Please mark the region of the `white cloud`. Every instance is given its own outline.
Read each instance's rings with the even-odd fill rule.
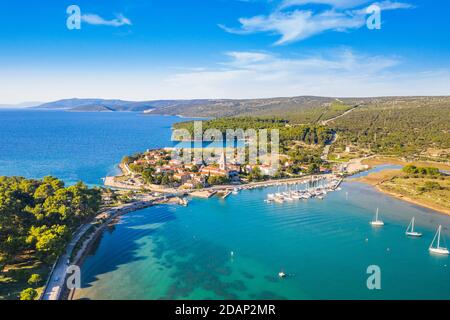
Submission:
[[[178,97],[245,98],[255,98],[285,96],[311,95],[326,96],[361,96],[437,94],[445,94],[448,90],[446,85],[442,85],[443,79],[450,80],[450,75],[448,71],[433,70],[428,73],[417,73],[421,76],[413,76],[413,72],[409,73],[394,71],[401,63],[401,59],[394,57],[360,55],[348,50],[339,50],[330,53],[326,56],[319,55],[291,58],[281,58],[268,53],[242,52],[231,52],[225,53],[230,60],[221,64],[221,68],[205,70],[197,72],[186,72],[173,75],[165,81],[165,89],[175,93]]]
[[[100,16],[96,14],[83,14],[81,17],[82,21],[89,24],[94,25],[100,25],[118,27],[125,25],[130,25],[132,24],[130,20],[121,14],[118,14],[115,19],[107,20]]]
[[[300,6],[308,4],[320,4],[327,5],[331,6],[335,8],[352,8],[366,3],[370,1],[371,0],[285,0],[281,2],[280,8],[286,8],[294,6]]]
[[[415,6],[411,4],[407,3],[395,2],[387,1],[384,1],[380,2],[375,2],[370,5],[375,5],[379,7],[381,11],[395,10],[400,9],[411,9],[415,8]],[[358,14],[365,15],[367,7],[363,7],[365,8],[354,10],[350,11],[356,15]]]
[[[366,7],[361,9],[343,10],[339,10],[345,8],[350,8],[364,3],[368,1],[356,0],[287,0],[282,3],[280,8],[268,15],[260,15],[248,18],[239,18],[240,27],[236,28],[232,28],[222,25],[218,26],[227,32],[237,34],[250,34],[264,32],[282,36],[279,40],[275,42],[275,45],[282,45],[306,39],[313,36],[327,31],[342,32],[362,28],[366,23]],[[287,10],[279,10],[291,7],[294,5],[302,5],[310,3],[321,3],[330,5],[334,7],[317,13],[311,9],[307,10],[299,9]],[[412,8],[412,5],[405,3],[386,1],[373,3],[379,5],[382,10],[390,10]]]
[[[330,30],[342,32],[351,29],[356,29],[365,25],[365,20],[364,15],[358,14],[355,15],[333,11],[326,11],[316,14],[309,10],[296,10],[289,12],[276,11],[268,16],[258,16],[250,18],[244,18],[238,19],[242,26],[238,29],[234,29],[220,26],[225,30],[231,33],[242,34],[249,34],[259,32],[268,32],[281,35],[281,38],[274,44],[281,45],[308,38],[314,35]]]
[[[375,2],[374,4],[379,6],[381,10],[387,10],[406,9],[410,9],[415,8],[415,6],[411,4],[407,3],[397,2],[385,1],[381,1],[383,2]]]

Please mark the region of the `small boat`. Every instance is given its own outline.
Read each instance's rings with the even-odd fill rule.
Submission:
[[[442,255],[447,255],[449,254],[449,250],[445,247],[441,247],[440,243],[441,241],[441,231],[442,227],[440,224],[429,248],[430,253],[432,253]],[[437,242],[435,247],[435,242]]]
[[[284,199],[280,197],[276,197],[275,199],[274,197],[274,201],[278,203],[283,203],[284,201]]]
[[[281,278],[285,278],[286,276],[286,274],[282,271],[278,273],[278,276]]]
[[[233,195],[237,195],[239,192],[238,188],[234,188],[232,192]]]
[[[178,200],[180,205],[184,206],[188,206],[188,200],[185,198],[179,197]]]
[[[375,218],[376,219],[372,221],[369,223],[373,226],[379,227],[380,226],[384,226],[384,222],[381,220],[379,220],[379,210],[377,207]]]
[[[413,217],[405,233],[407,236],[416,237],[421,237],[422,235],[422,233],[415,231],[414,232],[414,228],[415,218]]]
[[[301,198],[300,195],[296,194],[292,194],[291,197],[292,198],[295,200],[299,200]]]

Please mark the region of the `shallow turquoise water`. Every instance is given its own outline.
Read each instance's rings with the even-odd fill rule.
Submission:
[[[266,194],[275,190],[267,189],[246,191],[226,199],[193,200],[188,207],[164,205],[150,208],[124,216],[118,225],[105,233],[82,267],[83,288],[76,292],[75,299],[273,299],[450,299],[450,282],[449,257],[430,256],[428,249],[438,223],[449,226],[449,218],[383,195],[363,184],[351,182],[343,184],[343,190],[329,194],[325,200],[312,200],[281,204],[268,204],[263,201]],[[381,269],[381,290],[369,291],[366,285],[368,265],[378,265]],[[412,216],[416,217],[417,228],[425,233],[419,240],[405,237],[404,232]],[[373,229],[369,223],[378,205],[386,227]],[[283,269],[289,276],[282,280],[276,276]]]

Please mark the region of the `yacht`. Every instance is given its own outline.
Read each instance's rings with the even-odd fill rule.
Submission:
[[[429,248],[430,253],[432,253],[442,255],[447,255],[449,254],[449,250],[445,247],[442,247],[441,244],[441,231],[442,227],[440,224]],[[435,244],[436,241],[436,246]]]
[[[415,218],[413,217],[405,233],[407,236],[416,237],[421,237],[422,235],[423,234],[414,230]]]
[[[373,226],[379,227],[380,226],[384,226],[384,222],[383,221],[379,219],[379,210],[377,207],[375,218],[376,219],[372,221],[369,223]]]

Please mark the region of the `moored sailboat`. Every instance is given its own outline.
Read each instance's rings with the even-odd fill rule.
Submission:
[[[372,221],[369,223],[373,226],[384,226],[384,222],[381,220],[379,220],[379,210],[377,207],[375,218],[376,219]]]
[[[449,251],[446,247],[442,247],[441,244],[441,233],[442,225],[439,225],[439,226],[431,244],[430,245],[429,249],[430,253],[432,253],[442,255],[448,255],[449,253]],[[436,241],[436,246],[435,244]]]
[[[416,237],[421,237],[422,235],[423,234],[414,230],[415,218],[413,217],[405,233],[407,236]]]

